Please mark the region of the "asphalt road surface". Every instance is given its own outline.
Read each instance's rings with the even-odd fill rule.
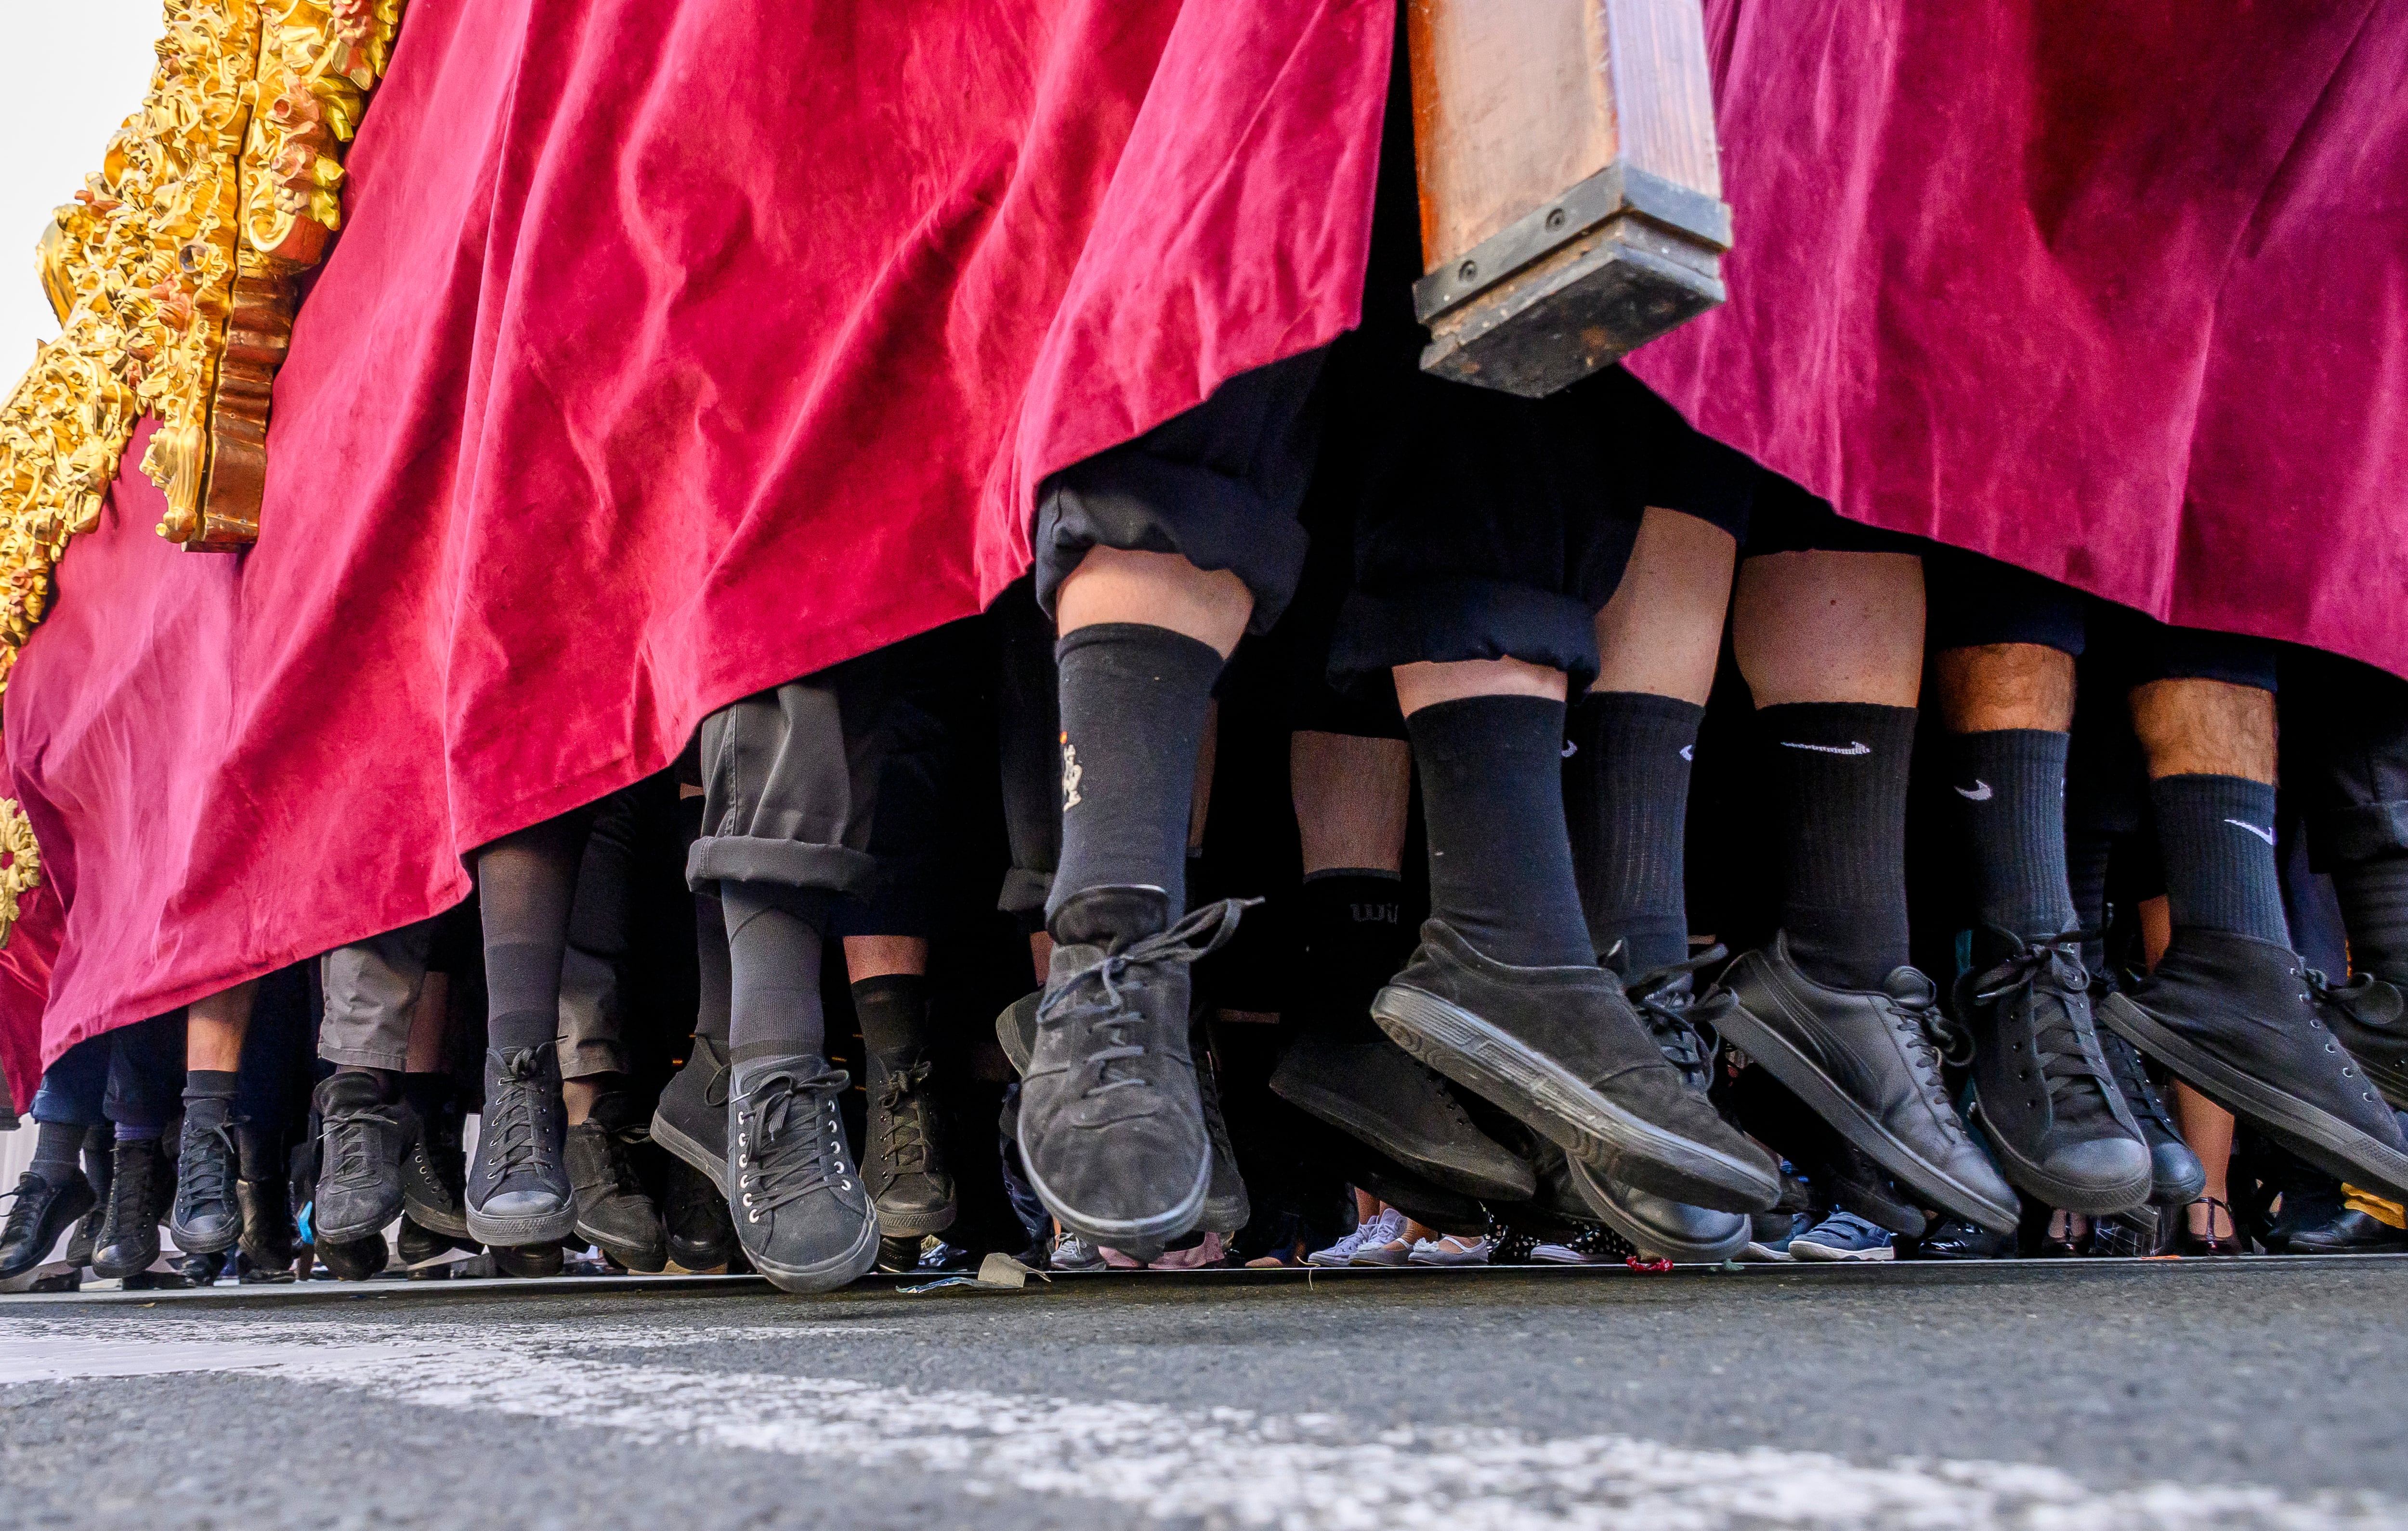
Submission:
[[[2348,1261],[2031,1262],[1997,1266],[1511,1273],[1374,1272],[1272,1282],[1145,1275],[1061,1279],[1020,1292],[853,1290],[827,1299],[785,1298],[752,1282],[313,1286],[101,1297],[0,1297],[0,1527],[2296,1527],[2408,1525],[2407,1258]]]

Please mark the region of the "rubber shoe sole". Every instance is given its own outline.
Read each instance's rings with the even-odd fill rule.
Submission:
[[[1972,1114],[1982,1115],[1985,1139],[2000,1170],[2014,1185],[2052,1208],[2090,1216],[2113,1215],[2146,1205],[2154,1186],[2154,1174],[2148,1160],[2143,1159],[2141,1171],[2122,1183],[2108,1187],[2086,1185],[2054,1177],[2041,1166],[2017,1153],[2003,1133],[1988,1123],[1982,1111],[1976,1089]]]
[[[1995,1232],[2013,1233],[2020,1223],[2020,1209],[1992,1202],[1889,1133],[1823,1070],[1779,1034],[1734,1004],[1716,1017],[1715,1023],[1725,1039],[1765,1067],[1807,1107],[1907,1187],[1927,1196],[1945,1211]]]
[[[1297,1081],[1282,1082],[1274,1079],[1273,1093],[1298,1109],[1354,1138],[1439,1185],[1482,1200],[1507,1203],[1526,1200],[1533,1194],[1534,1182],[1500,1180],[1471,1166],[1429,1157],[1395,1137],[1388,1121],[1358,1100]]]
[[[1735,1214],[1736,1227],[1731,1236],[1708,1244],[1670,1238],[1628,1214],[1614,1195],[1611,1187],[1585,1164],[1575,1158],[1570,1167],[1595,1218],[1633,1246],[1642,1257],[1670,1259],[1684,1264],[1720,1264],[1734,1257],[1750,1245],[1751,1225],[1746,1216]]]
[[[1812,1243],[1801,1238],[1791,1245],[1792,1258],[1797,1261],[1844,1263],[1865,1263],[1895,1260],[1895,1249],[1886,1245],[1864,1251],[1846,1251],[1817,1243]]]
[[[878,1222],[874,1215],[864,1220],[862,1231],[854,1245],[839,1255],[804,1266],[790,1266],[772,1262],[747,1252],[753,1268],[781,1291],[796,1295],[817,1295],[838,1290],[866,1275],[876,1263],[881,1235]]]
[[[2286,1139],[2288,1146],[2329,1173],[2396,1200],[2408,1200],[2408,1157],[2333,1115],[2238,1071],[2166,1028],[2123,994],[2110,994],[2099,1009],[2099,1017],[2143,1052],[2156,1057],[2220,1107]]]
[[[934,1209],[912,1212],[890,1212],[874,1205],[874,1215],[884,1236],[920,1238],[944,1233],[953,1226],[958,1216],[958,1206],[951,1204]]]
[[[631,1247],[608,1238],[580,1219],[574,1225],[574,1235],[591,1244],[601,1252],[629,1271],[643,1274],[658,1274],[666,1268],[667,1254],[666,1243],[641,1248]]]
[[[727,1195],[725,1161],[724,1157],[714,1158],[706,1147],[656,1113],[650,1126],[651,1140],[671,1152],[697,1172],[709,1178],[724,1197]]]
[[[1196,1229],[1211,1187],[1212,1161],[1209,1149],[1202,1158],[1194,1187],[1175,1208],[1153,1217],[1128,1220],[1099,1219],[1086,1216],[1055,1194],[1039,1176],[1028,1137],[1026,1117],[1022,1116],[1015,1133],[1025,1175],[1040,1200],[1068,1231],[1089,1241],[1126,1252],[1132,1243],[1165,1243]]]
[[[1373,1018],[1398,1045],[1427,1066],[1486,1099],[1553,1140],[1574,1158],[1584,1160],[1641,1189],[1695,1206],[1736,1211],[1769,1208],[1780,1195],[1777,1176],[1662,1128],[1619,1107],[1553,1061],[1472,1012],[1419,990],[1393,984],[1383,989],[1370,1006]]]
[[[469,1237],[489,1247],[511,1247],[559,1244],[575,1231],[576,1214],[573,1199],[566,1202],[557,1212],[537,1217],[487,1217],[471,1205],[467,1209],[466,1220]]]
[[[411,1197],[405,1192],[404,1209],[413,1222],[428,1231],[453,1238],[466,1239],[471,1237],[466,1214],[459,1212],[448,1212]]]

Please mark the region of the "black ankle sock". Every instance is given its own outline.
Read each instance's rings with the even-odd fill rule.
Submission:
[[[37,1127],[34,1154],[28,1168],[52,1186],[62,1185],[79,1171],[79,1156],[89,1129],[83,1124],[49,1122],[39,1122]]]
[[[1878,988],[1892,970],[1909,963],[1909,932],[1904,883],[1904,812],[1916,709],[1855,703],[1798,703],[1761,708],[1756,717],[1763,765],[1784,826],[1783,925],[1800,968],[1823,984],[1863,990]]]
[[[1403,908],[1404,882],[1398,874],[1384,871],[1328,869],[1307,876],[1297,894],[1296,925],[1302,962],[1295,992],[1310,1009],[1309,1021],[1347,1041],[1369,1042],[1383,1035],[1369,1014],[1369,1001],[1409,957],[1416,937]]]
[[[1174,921],[1183,908],[1186,851],[1195,770],[1211,690],[1224,664],[1211,646],[1167,629],[1137,623],[1104,623],[1076,629],[1056,646],[1061,702],[1063,842],[1047,908],[1049,921],[1070,896],[1090,888],[1121,885],[1159,887],[1168,893]]]
[[[2085,967],[2095,973],[2104,968],[2108,876],[2114,845],[2114,837],[2089,831],[2069,831],[2066,842],[2069,884],[2075,920],[2083,929],[2100,933],[2082,946]]]
[[[2408,852],[2338,866],[2332,875],[2349,942],[2353,969],[2396,982],[2408,982]]]
[[[1570,734],[1573,749],[1564,762],[1564,795],[1573,859],[1593,948],[1601,959],[1620,943],[1624,974],[1634,977],[1686,959],[1688,949],[1684,866],[1685,815],[1693,751],[1705,709],[1677,698],[1641,693],[1589,694],[1571,709]]]
[[[2028,939],[2057,936],[2076,923],[2064,832],[2064,784],[2069,737],[2061,732],[2009,728],[1957,736],[1952,741],[1953,788],[1970,854],[1978,921],[1974,930],[1975,966],[1985,967],[2003,957],[2002,942],[1985,927],[1996,926]]]
[[[187,1117],[203,1128],[224,1125],[230,1119],[237,1083],[236,1071],[189,1069],[182,1097]]]
[[[2166,777],[2149,783],[2172,925],[2217,930],[2288,946],[2290,937],[2282,900],[2273,837],[2275,790],[2272,785],[2233,776],[2195,774]]]
[[[923,974],[892,974],[869,978],[852,983],[851,993],[867,1051],[886,1060],[889,1065],[918,1057],[927,1047],[928,980]]]
[[[726,923],[723,905],[715,888],[695,894],[695,905],[699,980],[699,1004],[694,1035],[725,1045],[728,1037],[731,998],[730,960]]]
[[[824,1020],[821,996],[823,931],[830,900],[825,891],[724,881],[720,889],[728,924],[731,963],[730,1058],[740,1075],[748,1063],[799,1055],[824,1056]]]
[[[1563,812],[1561,780],[1564,705],[1552,699],[1520,694],[1468,697],[1423,708],[1406,719],[1418,771],[1429,848],[1432,914],[1446,921],[1481,953],[1511,966],[1585,966],[1595,961],[1581,911]]]

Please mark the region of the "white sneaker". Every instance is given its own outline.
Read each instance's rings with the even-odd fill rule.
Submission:
[[[1416,1266],[1459,1266],[1487,1265],[1492,1242],[1486,1236],[1469,1239],[1461,1236],[1447,1236],[1440,1239],[1423,1240],[1413,1246],[1409,1256],[1410,1263]]]
[[[1363,1249],[1389,1242],[1400,1233],[1403,1225],[1402,1214],[1392,1209],[1385,1209],[1328,1248],[1308,1255],[1307,1264],[1326,1267],[1348,1266]]]

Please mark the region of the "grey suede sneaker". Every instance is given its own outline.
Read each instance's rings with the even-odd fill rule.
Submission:
[[[731,1151],[725,1173],[738,1241],[753,1266],[781,1290],[802,1294],[823,1293],[844,1286],[868,1271],[878,1256],[879,1229],[865,1181],[852,1163],[838,1107],[851,1078],[814,1054],[747,1064],[728,1099],[726,1130]]]
[[[402,1104],[385,1101],[375,1076],[344,1070],[320,1082],[312,1094],[321,1122],[319,1170],[312,1195],[311,1226],[318,1238],[340,1243],[379,1234],[404,1210],[403,1160],[409,1148],[409,1125]]]
[[[548,1045],[522,1050],[488,1050],[484,1071],[484,1107],[476,1158],[466,1188],[466,1219],[471,1237],[489,1246],[512,1247],[559,1242],[573,1232],[577,1209],[565,1159],[566,1122],[556,1049]]]

